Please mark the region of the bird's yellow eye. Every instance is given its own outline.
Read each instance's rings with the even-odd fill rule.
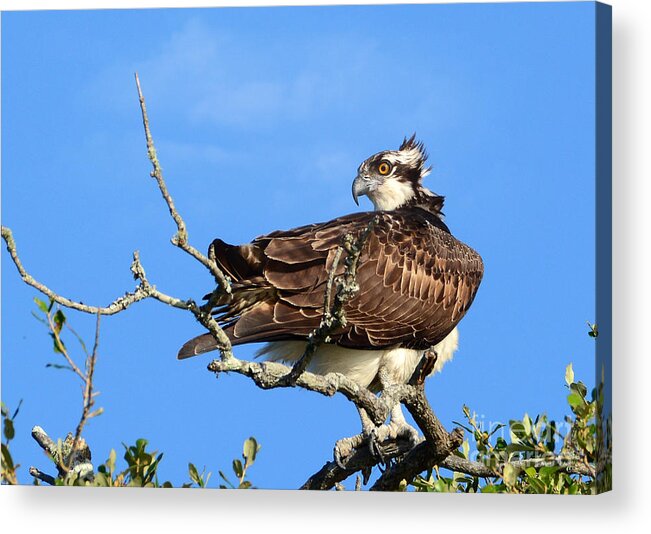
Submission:
[[[379,164],[378,168],[378,172],[382,175],[388,175],[391,169],[391,167],[389,163],[385,161],[383,161]]]

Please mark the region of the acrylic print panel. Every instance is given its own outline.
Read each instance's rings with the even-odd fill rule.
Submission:
[[[234,487],[529,493],[597,493],[610,487],[610,7],[590,2],[349,6],[2,13],[2,222],[3,226],[2,317],[3,483]],[[146,139],[134,72],[138,72],[151,139]]]

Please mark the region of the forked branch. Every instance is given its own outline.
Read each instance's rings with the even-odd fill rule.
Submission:
[[[418,366],[410,383],[386,388],[381,398],[342,374],[317,375],[306,371],[310,359],[320,344],[328,342],[337,329],[346,325],[343,305],[357,290],[356,271],[363,245],[374,223],[360,236],[347,236],[337,254],[326,284],[323,320],[309,338],[303,357],[291,368],[275,362],[250,362],[233,357],[230,341],[211,313],[212,303],[221,294],[231,292],[230,281],[219,268],[212,248],[206,257],[190,244],[186,225],[177,208],[165,182],[154,144],[144,98],[137,73],[135,79],[141,111],[148,155],[152,165],[151,175],[155,180],[177,230],[171,241],[176,246],[197,260],[211,273],[217,284],[217,289],[205,305],[200,306],[192,299],[180,299],[161,292],[148,280],[137,250],[133,255],[131,270],[138,285],[106,306],[92,306],[66,298],[33,278],[22,265],[11,229],[2,226],[2,235],[11,258],[23,281],[61,306],[97,316],[95,343],[84,372],[73,364],[72,368],[85,382],[82,416],[74,435],[70,434],[62,444],[57,444],[39,427],[34,427],[33,437],[53,459],[61,476],[73,469],[82,469],[88,448],[81,436],[86,421],[96,413],[92,411],[94,394],[92,383],[99,341],[99,323],[101,315],[113,315],[146,298],[151,298],[176,308],[189,311],[216,339],[222,356],[209,364],[208,369],[216,374],[235,373],[248,377],[261,389],[297,387],[329,396],[339,393],[365,411],[378,426],[384,422],[395,403],[402,402],[411,414],[424,435],[423,441],[413,448],[406,440],[390,441],[382,444],[385,459],[396,459],[377,480],[371,490],[397,490],[405,480],[410,481],[418,474],[437,465],[481,477],[499,476],[497,471],[484,465],[457,457],[454,453],[461,443],[463,434],[460,428],[448,433],[434,413],[424,394],[423,383],[433,364],[432,355],[427,353]],[[330,489],[358,471],[366,472],[379,462],[368,450],[356,450],[342,467],[330,461],[303,485],[303,489]],[[33,468],[29,472],[42,481],[53,483],[53,477]],[[343,276],[336,277],[335,273],[344,251],[346,265]],[[565,467],[570,472],[584,474],[579,468]]]

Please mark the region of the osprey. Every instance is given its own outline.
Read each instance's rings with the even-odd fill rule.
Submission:
[[[332,332],[329,342],[318,347],[307,369],[318,374],[338,372],[377,392],[383,387],[378,374],[382,366],[387,372],[382,375],[392,383],[405,383],[412,375],[424,351],[432,348],[437,356],[434,372],[450,359],[458,344],[457,325],[472,303],[483,276],[483,262],[475,251],[453,237],[442,216],[444,197],[433,193],[422,185],[422,180],[430,171],[424,146],[413,137],[404,140],[397,151],[381,151],[362,163],[351,186],[355,203],[364,194],[374,203],[375,211],[350,214],[330,221],[264,235],[247,244],[235,246],[216,239],[213,243],[217,264],[232,279],[232,294],[221,296],[214,313],[234,346],[254,342],[268,342],[258,353],[272,361],[295,363],[304,352],[308,335],[319,326],[323,313],[325,288],[337,250],[346,234],[359,235],[375,221],[362,247],[356,275],[359,291],[343,303],[346,325]],[[399,404],[391,411],[391,423],[379,431],[362,412],[363,436],[383,439],[405,435],[416,441],[417,432],[406,423]],[[177,356],[181,359],[214,350],[218,347],[211,334],[203,334],[187,342]],[[344,273],[342,260],[335,269],[337,276]],[[344,448],[337,446],[335,456],[340,459]],[[350,447],[359,441],[343,443]]]

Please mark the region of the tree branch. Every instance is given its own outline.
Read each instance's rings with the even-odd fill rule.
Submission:
[[[481,478],[499,478],[505,464],[491,466],[457,456],[454,451],[438,463],[424,441],[413,449],[408,441],[402,440],[397,442],[382,442],[380,446],[386,459],[400,459],[396,465],[382,481],[378,480],[372,489],[385,491],[398,489],[402,480],[411,480],[418,474],[437,466],[455,472]],[[357,472],[373,468],[379,461],[366,450],[357,450],[347,461],[343,468],[333,461],[328,462],[307,480],[300,489],[311,490],[328,490]],[[574,458],[560,456],[517,460],[508,463],[517,469],[538,468],[546,466],[558,466],[562,472],[589,477],[594,477],[593,469]],[[401,459],[406,453],[410,453]]]
[[[59,450],[56,444],[40,426],[34,426],[31,433],[32,437],[43,450],[51,457],[55,464],[60,475],[64,475],[66,471],[66,466],[59,461]]]
[[[587,466],[575,458],[559,455],[557,456],[544,457],[510,461],[507,463],[517,469],[525,469],[529,467],[533,467],[537,469],[541,467],[559,467],[562,472],[590,477],[596,476],[591,466]],[[464,473],[473,476],[484,478],[499,477],[499,471],[503,470],[505,463],[494,467],[488,466],[482,463],[465,459],[455,455],[450,455],[438,465],[449,470]]]
[[[367,389],[362,387],[354,381],[338,373],[330,373],[324,376],[306,372],[302,373],[297,379],[294,385],[289,384],[285,378],[291,370],[288,366],[275,362],[253,362],[239,359],[233,356],[227,359],[214,360],[208,365],[208,369],[216,374],[224,372],[233,372],[251,378],[260,389],[270,389],[291,387],[295,386],[327,396],[332,396],[338,392],[357,405],[365,409],[370,417],[379,424],[386,420],[390,409],[384,400],[378,397]]]
[[[91,462],[91,453],[87,444],[83,438],[79,438],[76,443],[73,435],[69,433],[64,440],[59,440],[56,444],[40,426],[35,426],[32,430],[32,436],[38,444],[51,458],[57,469],[59,477],[64,478],[71,476],[82,479],[91,479],[94,475],[94,470]],[[46,477],[55,478],[44,474],[32,466],[29,471],[34,476],[49,483],[51,482],[32,473],[38,473]]]
[[[87,356],[86,365],[86,371],[84,377],[83,404],[82,413],[80,420],[77,426],[72,445],[72,451],[77,449],[81,438],[81,434],[86,423],[89,419],[102,413],[101,409],[91,412],[94,405],[94,399],[96,394],[93,390],[93,383],[95,366],[97,357],[97,353],[99,345],[100,323],[101,314],[97,314],[95,336],[93,349],[91,354]],[[69,462],[66,467],[69,469],[72,467]]]
[[[138,286],[135,291],[126,293],[107,306],[102,307],[98,306],[92,306],[77,302],[59,295],[43,284],[35,280],[24,268],[18,254],[16,244],[11,229],[2,225],[1,230],[1,234],[6,244],[6,247],[23,281],[62,306],[86,313],[92,314],[113,315],[127,309],[130,305],[147,297]]]
[[[345,480],[358,471],[362,471],[369,470],[377,465],[380,460],[373,456],[368,448],[357,449],[347,458],[343,467],[339,466],[336,461],[329,461],[317,472],[310,477],[299,489],[306,490],[328,490],[333,488],[336,484]],[[382,455],[386,462],[395,458],[399,458],[411,450],[413,446],[409,440],[403,439],[396,440],[388,440],[383,442],[379,445],[382,450]]]
[[[427,440],[421,443],[408,452],[404,459],[385,471],[370,489],[373,491],[393,491],[398,490],[403,480],[409,483],[420,473],[441,462],[460,446],[463,440],[463,431],[457,428],[447,435],[443,446],[439,448],[433,447]]]
[[[231,292],[230,282],[224,274],[219,268],[215,260],[205,256],[190,244],[188,240],[188,232],[184,221],[176,208],[163,177],[162,169],[159,162],[150,129],[149,120],[146,108],[145,100],[141,89],[139,77],[135,72],[135,78],[141,110],[144,130],[149,158],[152,164],[153,169],[150,175],[156,180],[161,193],[168,207],[169,212],[177,227],[177,234],[171,239],[172,243],[193,257],[207,268],[212,274],[220,288],[227,293]]]
[[[356,294],[359,289],[356,279],[357,268],[363,247],[370,233],[377,222],[377,217],[374,217],[356,239],[352,234],[346,234],[342,240],[342,244],[337,248],[326,284],[324,295],[323,315],[319,325],[308,337],[306,347],[302,356],[293,366],[287,377],[288,385],[294,385],[297,379],[306,369],[313,355],[321,344],[330,340],[330,336],[339,328],[346,325],[346,320],[343,308],[346,301]],[[345,269],[342,276],[336,278],[336,272],[344,249],[347,254],[345,261]],[[332,302],[332,290],[335,283],[337,288]]]
[[[56,485],[55,478],[48,474],[44,473],[35,467],[31,466],[29,470],[30,475],[50,485]]]
[[[210,246],[207,258],[189,243],[187,227],[176,207],[165,182],[152,137],[143,93],[137,73],[135,77],[148,153],[152,166],[151,176],[155,179],[177,229],[171,242],[198,261],[210,271],[218,286],[206,304],[199,306],[193,299],[183,300],[163,293],[149,282],[136,250],[130,270],[139,283],[134,291],[125,293],[107,306],[90,306],[59,295],[32,277],[22,265],[11,229],[2,226],[2,238],[22,280],[62,306],[97,316],[95,342],[92,354],[87,357],[85,376],[62,349],[72,369],[84,379],[84,407],[75,435],[69,434],[63,442],[56,443],[37,425],[31,432],[37,442],[52,458],[61,477],[66,476],[72,470],[76,476],[92,476],[89,448],[81,436],[86,421],[97,412],[92,412],[94,394],[92,382],[99,341],[100,315],[113,315],[148,297],[179,309],[187,310],[215,337],[222,357],[211,362],[207,368],[215,374],[233,372],[250,378],[260,388],[298,387],[328,396],[340,393],[368,414],[376,425],[384,424],[392,407],[399,402],[403,403],[424,435],[424,440],[413,448],[407,440],[389,440],[381,444],[385,459],[401,459],[391,464],[373,485],[372,490],[397,490],[405,479],[410,482],[420,473],[437,466],[479,477],[487,478],[499,476],[500,466],[492,467],[458,457],[454,452],[462,443],[463,433],[459,427],[448,433],[436,416],[426,398],[423,385],[436,360],[436,355],[425,353],[408,384],[392,385],[380,378],[384,386],[382,398],[341,374],[318,375],[305,371],[312,356],[320,344],[327,342],[336,329],[347,324],[343,309],[345,301],[357,292],[356,271],[362,247],[374,224],[375,218],[360,236],[347,235],[337,254],[327,281],[324,297],[324,314],[319,326],[310,336],[304,354],[292,368],[273,362],[251,362],[234,357],[230,341],[211,313],[214,301],[222,292],[231,293],[230,281],[219,268],[214,248]],[[358,471],[368,472],[379,461],[365,448],[352,452],[343,467],[329,461],[303,485],[302,489],[330,489]],[[557,465],[569,473],[595,477],[595,469],[589,465],[558,456],[553,458],[536,458],[510,462],[515,467]],[[344,249],[347,253],[344,275],[335,278],[335,272]],[[32,467],[29,472],[43,482],[54,483],[54,478]],[[332,292],[336,285],[333,303]]]

